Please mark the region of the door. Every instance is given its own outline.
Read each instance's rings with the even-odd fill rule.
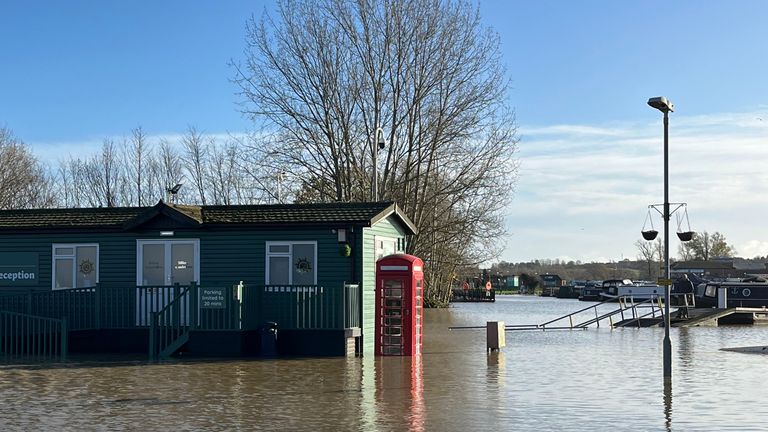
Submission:
[[[408,314],[408,305],[404,279],[398,278],[388,278],[383,281],[383,288],[380,292],[381,298],[380,307],[383,309],[380,311],[382,319],[381,326],[381,355],[403,355],[405,346],[408,342],[405,330],[410,328],[410,320]]]
[[[137,325],[149,325],[151,314],[160,311],[179,294],[174,285],[187,286],[192,282],[199,282],[199,240],[137,240]],[[184,298],[182,308],[182,314],[184,323],[188,314],[189,298]]]

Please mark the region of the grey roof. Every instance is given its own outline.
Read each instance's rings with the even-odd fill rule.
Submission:
[[[172,205],[161,202],[152,207],[98,208],[43,209],[21,210],[0,210],[0,231],[40,229],[75,229],[82,228],[129,229],[138,226],[160,214],[166,215],[185,222],[190,226],[261,225],[267,226],[286,225],[331,225],[354,224],[372,225],[391,215],[395,214],[408,232],[416,233],[415,227],[394,202],[332,203],[263,205],[207,206]]]

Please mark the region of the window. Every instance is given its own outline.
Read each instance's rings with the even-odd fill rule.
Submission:
[[[53,289],[82,288],[94,287],[99,280],[99,262],[98,264],[99,249],[98,244],[53,244],[53,267],[52,283]]]
[[[266,242],[266,271],[265,284],[270,285],[316,285],[317,263],[316,242]]]
[[[399,247],[399,239],[391,238],[390,237],[374,236],[375,254],[375,261],[377,261],[381,258],[395,253],[401,250]]]

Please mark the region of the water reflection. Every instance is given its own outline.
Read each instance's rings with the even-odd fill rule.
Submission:
[[[671,329],[673,348],[673,383],[663,386],[661,348],[663,329],[592,329],[585,331],[507,332],[507,346],[499,352],[486,353],[484,331],[447,331],[448,326],[478,325],[499,320],[514,324],[542,322],[583,307],[578,301],[529,298],[501,298],[494,304],[468,304],[445,310],[426,310],[424,354],[420,357],[286,359],[150,363],[75,363],[64,366],[0,367],[0,430],[124,430],[172,428],[178,430],[422,430],[459,431],[488,429],[533,431],[544,430],[765,430],[763,420],[768,417],[763,375],[768,357],[720,351],[723,347],[766,345],[767,327],[730,327]]]
[[[375,391],[377,411],[381,414],[388,415],[399,413],[411,431],[425,431],[426,417],[426,410],[424,398],[423,364],[421,355],[411,357],[377,357],[375,361],[375,374],[376,378]]]
[[[663,392],[663,400],[664,410],[665,426],[667,431],[672,431],[672,381],[668,379],[664,379]]]

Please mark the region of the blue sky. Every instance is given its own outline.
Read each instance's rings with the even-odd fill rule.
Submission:
[[[721,231],[742,256],[768,255],[768,233],[760,216],[768,212],[765,194],[768,184],[768,23],[768,1],[642,1],[482,1],[479,8],[486,23],[500,33],[504,58],[513,87],[508,97],[516,110],[521,140],[518,155],[521,165],[516,193],[505,212],[510,236],[502,260],[517,261],[540,258],[578,259],[584,261],[632,258],[648,204],[662,201],[661,114],[645,105],[648,97],[665,95],[676,104],[670,129],[671,201],[687,201],[694,230]],[[244,45],[245,19],[273,7],[272,1],[183,2],[5,1],[0,8],[0,124],[8,127],[50,162],[65,154],[96,150],[103,137],[121,137],[140,124],[149,135],[175,135],[192,125],[210,134],[238,133],[249,129],[249,121],[238,114],[236,88],[229,80],[234,75],[227,62],[240,59]]]

